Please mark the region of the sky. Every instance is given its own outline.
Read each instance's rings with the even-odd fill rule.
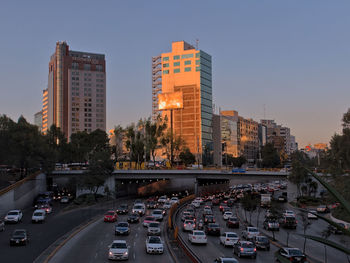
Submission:
[[[194,45],[199,38],[199,48],[212,56],[213,80],[213,102],[218,110],[237,110],[241,116],[258,121],[265,117],[290,128],[300,147],[320,142],[328,143],[333,135],[341,131],[341,118],[350,106],[350,33],[350,1],[302,0],[258,0],[252,1],[224,0],[218,1],[192,0],[182,1],[150,0],[128,1],[114,0],[50,1],[46,0],[26,1],[15,1],[1,0],[0,8],[0,114],[6,114],[16,121],[21,114],[32,123],[35,113],[41,110],[42,91],[47,86],[49,58],[54,53],[56,41],[66,41],[72,50],[100,53],[106,54],[107,90],[107,129],[119,124],[124,126],[151,115],[151,57],[171,50],[171,42],[183,40]]]

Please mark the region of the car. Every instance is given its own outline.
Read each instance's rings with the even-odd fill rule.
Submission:
[[[309,210],[307,214],[307,218],[310,219],[318,219],[317,215],[317,211],[315,210]]]
[[[281,192],[281,196],[280,194],[277,198],[276,197],[277,201],[282,202],[287,202],[288,200],[287,196],[287,192],[283,192],[282,194]]]
[[[145,205],[143,204],[136,204],[133,206],[132,213],[136,213],[140,215],[141,216],[143,216],[145,214],[146,210]]]
[[[305,256],[299,248],[295,248],[281,247],[275,254],[275,258],[277,262],[284,262],[283,260],[287,259],[289,262],[296,263],[296,262],[300,263],[307,262],[306,256]]]
[[[255,258],[257,254],[255,245],[252,242],[248,241],[238,241],[234,246],[233,253],[237,255],[239,258],[243,256],[245,256]]]
[[[191,215],[191,213],[187,211],[186,212],[185,210],[182,214],[181,219],[183,221],[186,219],[184,218]]]
[[[52,212],[52,206],[51,206],[48,204],[41,206],[40,210],[41,209],[44,210],[46,214],[51,214]]]
[[[158,236],[148,236],[146,240],[146,253],[149,254],[163,254],[164,250],[164,247],[162,239]]]
[[[225,246],[224,247],[228,246],[232,246],[239,241],[239,236],[234,232],[225,232],[220,235],[220,243]]]
[[[144,227],[148,227],[149,223],[152,222],[156,221],[155,217],[151,216],[147,216],[144,218],[143,225]]]
[[[200,206],[200,202],[198,201],[192,201],[191,204],[193,206],[196,208],[199,208]]]
[[[230,211],[225,212],[223,215],[223,219],[225,220],[229,220],[227,219],[233,216],[233,213]]]
[[[198,230],[194,230],[188,235],[188,239],[191,244],[207,244],[207,237],[204,231]]]
[[[118,210],[116,210],[118,214],[127,214],[129,210],[128,209],[128,205],[126,204],[122,204],[116,209]]]
[[[130,223],[138,223],[140,222],[140,218],[138,214],[130,214],[127,219],[127,222]]]
[[[64,204],[62,203],[66,204],[70,202],[68,201],[70,201],[68,196],[62,196],[60,202],[60,203]]]
[[[206,215],[204,219],[204,222],[205,224],[214,223],[216,222],[215,217],[211,215]]]
[[[129,235],[130,231],[130,227],[128,222],[119,222],[119,223],[115,225],[115,235]]]
[[[163,211],[159,209],[156,209],[155,211],[154,209],[151,215],[158,221],[162,221],[163,219]]]
[[[195,229],[196,228],[196,224],[195,224],[194,220],[185,220],[183,226],[183,231],[191,231]]]
[[[284,216],[281,218],[280,225],[284,228],[296,229],[297,227],[297,221],[295,217],[293,216]]]
[[[258,229],[259,228],[253,227],[247,227],[242,233],[242,237],[247,240],[253,239],[254,237],[259,235],[260,233]]]
[[[165,195],[166,196],[161,196],[158,200],[157,202],[159,203],[163,203],[167,202],[167,196]]]
[[[28,232],[24,229],[15,229],[10,239],[10,246],[15,245],[27,245],[27,244],[29,241]]]
[[[282,214],[285,216],[294,216],[295,218],[295,212],[291,210],[284,210],[286,211]]]
[[[163,204],[163,208],[166,209],[170,209],[172,205],[170,202],[166,202]]]
[[[233,216],[229,217],[226,223],[226,226],[229,228],[239,228],[239,220],[236,216]]]
[[[113,260],[128,260],[129,256],[129,248],[125,240],[114,240],[111,245],[109,245],[108,259]]]
[[[20,211],[22,210],[10,210],[7,214],[4,219],[5,223],[17,223],[21,221],[23,216],[22,212]]]
[[[319,205],[316,209],[317,212],[320,213],[328,213],[329,212],[329,208],[325,205]]]
[[[220,226],[218,224],[214,223],[210,223],[205,227],[205,231],[207,235],[214,235],[219,236],[220,234]]]
[[[143,201],[141,199],[137,199],[134,201],[134,205],[141,204],[145,205],[144,204]]]
[[[170,203],[173,204],[179,204],[179,198],[177,197],[173,197],[170,199]]]
[[[5,222],[4,221],[0,219],[0,231],[4,231],[5,229]]]
[[[343,234],[343,231],[342,231],[334,226],[332,225],[328,225],[328,228],[330,232],[334,234],[339,235]],[[346,228],[345,224],[341,223],[338,223],[339,226],[346,229]]]
[[[157,206],[157,202],[153,201],[149,201],[151,202],[148,202],[146,206],[148,207],[146,208],[153,209],[157,208],[158,204]]]
[[[215,258],[214,263],[239,263],[235,258],[221,257],[220,257],[216,259]]]
[[[262,236],[258,235],[260,236],[255,236],[253,239],[253,243],[254,243],[257,249],[264,249],[269,251],[270,249],[270,243],[269,239],[265,236]]]
[[[279,231],[279,227],[280,225],[278,221],[276,220],[278,219],[270,218],[266,218],[263,223],[263,228],[267,230],[275,231]]]
[[[227,207],[225,203],[220,203],[219,208],[220,212],[222,212],[223,211],[224,207]]]
[[[223,215],[225,212],[230,212],[231,210],[228,206],[224,206],[221,212],[222,212]]]
[[[116,212],[112,210],[107,211],[104,215],[104,222],[113,222],[117,221],[117,217],[118,217]]]
[[[230,207],[232,207],[234,205],[235,201],[234,199],[229,199],[227,202],[227,206]]]
[[[39,209],[38,209],[34,211],[32,217],[32,223],[36,223],[41,222],[42,224],[45,220],[46,214],[45,210]]]
[[[147,235],[153,236],[155,235],[159,235],[161,234],[160,223],[158,222],[151,222],[148,224]]]
[[[220,200],[216,198],[215,197],[212,201],[212,205],[214,206],[219,205]]]

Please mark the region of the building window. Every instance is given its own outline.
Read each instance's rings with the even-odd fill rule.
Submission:
[[[179,60],[180,58],[180,56],[178,55],[176,55],[174,56],[173,57],[174,60]]]
[[[79,63],[73,62],[72,65],[72,69],[79,69]]]
[[[163,70],[163,74],[169,74],[169,70]]]
[[[196,53],[195,57],[198,58],[200,57],[200,52]]]
[[[191,71],[191,67],[185,67],[185,72],[190,72]]]
[[[164,64],[163,65],[164,68],[169,67],[169,63],[166,63]]]
[[[196,60],[195,64],[196,62],[196,65],[200,65],[200,60],[198,60],[200,59]]]
[[[193,57],[193,54],[183,54],[181,57],[182,59],[191,58]]]
[[[84,64],[84,70],[89,70],[90,72],[91,68],[91,64]]]
[[[174,62],[174,66],[180,66],[180,62]]]
[[[180,73],[180,69],[178,68],[176,69],[174,69],[174,73]]]
[[[184,65],[191,65],[191,60],[188,60],[184,62]]]
[[[102,72],[103,70],[103,66],[101,65],[96,65],[96,71],[98,71]]]
[[[200,66],[198,67],[196,67],[196,71],[200,71]]]
[[[169,61],[169,57],[163,57],[163,61]]]

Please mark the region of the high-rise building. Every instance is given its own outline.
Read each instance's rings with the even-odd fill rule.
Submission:
[[[212,135],[212,117],[213,113],[212,98],[212,75],[211,56],[204,52],[183,41],[172,42],[172,51],[168,53],[161,53],[162,70],[161,81],[161,89],[162,93],[182,92],[183,96],[183,109],[178,109],[173,111],[173,130],[175,136],[180,136],[185,142],[190,151],[196,155],[200,162],[205,164],[212,163],[213,140]],[[170,110],[164,110],[162,115],[167,115],[170,121]]]
[[[66,42],[57,42],[55,52],[51,57],[49,64],[48,89],[43,92],[43,130],[44,132],[53,124],[60,128],[68,139],[73,132],[82,131],[90,132],[96,129],[106,130],[106,80],[105,55],[70,50]]]
[[[42,120],[43,118],[42,111],[40,111],[34,114],[34,125],[35,125],[39,127],[39,131],[43,130],[42,129]]]

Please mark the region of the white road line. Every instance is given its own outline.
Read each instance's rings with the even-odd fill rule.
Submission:
[[[98,253],[95,254],[95,259],[97,259],[98,255]]]
[[[138,233],[136,233],[135,236],[136,239],[138,237]]]
[[[136,256],[134,252],[133,254],[133,258],[135,261]]]
[[[136,247],[136,241],[134,241],[134,247]]]

